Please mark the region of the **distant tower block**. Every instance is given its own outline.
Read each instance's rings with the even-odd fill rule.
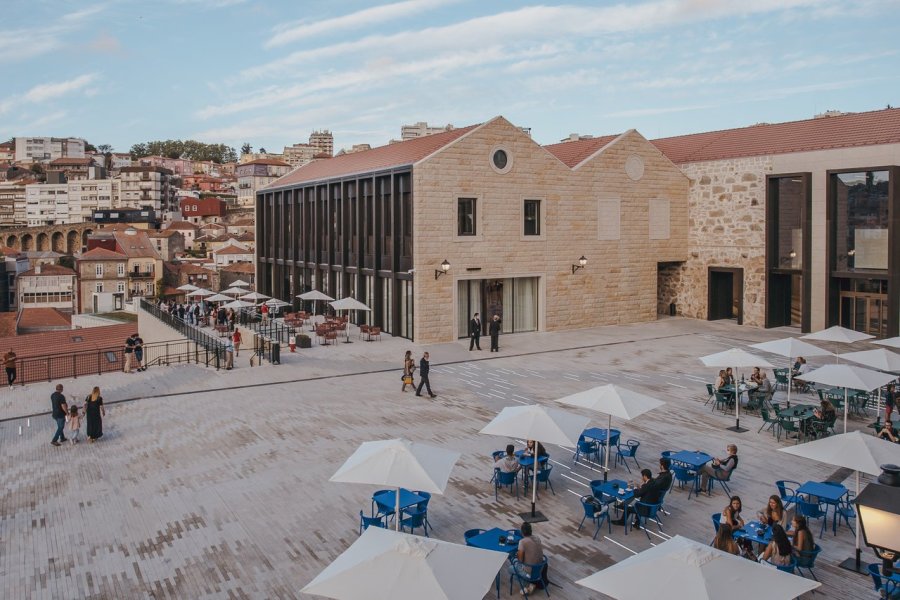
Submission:
[[[309,137],[309,145],[316,147],[321,153],[326,153],[330,156],[334,156],[334,145],[332,133],[328,130],[317,131],[311,133]]]

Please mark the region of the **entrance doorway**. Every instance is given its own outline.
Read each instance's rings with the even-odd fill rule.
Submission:
[[[709,267],[708,276],[708,320],[735,319],[738,324],[742,324],[743,312],[743,268]]]
[[[845,280],[841,281],[841,289],[839,293],[840,311],[839,315],[841,326],[881,338],[888,337],[888,305],[887,280]]]
[[[802,311],[802,275],[798,273],[770,272],[769,285],[767,296],[768,304],[766,327],[779,327],[784,326],[801,327]]]
[[[481,313],[482,334],[486,334],[488,323],[495,314],[501,317],[502,333],[537,331],[539,322],[538,299],[539,278],[535,277],[461,280],[457,284],[457,317],[458,337],[463,338],[468,337],[468,327],[470,320],[475,312]]]

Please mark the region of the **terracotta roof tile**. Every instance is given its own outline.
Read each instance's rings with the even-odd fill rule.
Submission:
[[[132,333],[137,331],[137,324],[119,324],[115,325],[20,335],[3,340],[4,354],[11,347],[16,353],[20,359],[31,356],[41,356],[49,354],[58,355],[104,349],[117,349],[121,348],[125,339]],[[96,373],[95,366],[92,372]]]
[[[242,273],[255,273],[255,268],[252,262],[242,262],[222,267],[221,271],[224,271]]]
[[[10,349],[7,347],[9,338],[13,337],[17,335],[16,328],[16,324],[17,314],[14,312],[0,312],[0,339],[4,340],[0,344],[3,349],[0,354],[6,354],[4,353]]]
[[[334,177],[363,173],[412,164],[426,157],[466,134],[481,124],[477,124],[466,127],[378,147],[361,152],[346,154],[326,160],[312,162],[298,168],[269,185],[265,189],[287,186],[305,182],[326,179]]]
[[[219,255],[236,255],[253,254],[253,250],[241,248],[233,245],[228,245],[214,252]]]
[[[40,266],[41,272],[38,274],[34,268],[28,270],[20,274],[19,277],[34,276],[40,277],[41,276],[49,276],[68,275],[73,276],[77,274],[74,270],[58,265],[45,264]]]
[[[101,247],[97,247],[82,254],[79,260],[126,260],[127,256],[123,253],[115,252]]]
[[[25,329],[39,327],[67,327],[71,326],[71,315],[66,314],[54,308],[23,308],[18,323],[18,328]]]
[[[198,228],[196,225],[187,221],[173,221],[166,229],[183,230],[192,230],[196,231]]]
[[[134,258],[152,258],[157,259],[161,258],[146,231],[138,230],[132,234],[128,234],[124,232],[115,232],[115,236],[118,248],[129,257]]]
[[[246,165],[262,165],[279,166],[290,167],[290,165],[283,161],[275,159],[270,159],[262,158],[238,164],[238,167]]]
[[[50,161],[49,165],[54,166],[89,166],[95,162],[92,158],[61,157]]]
[[[618,137],[618,135],[607,135],[578,140],[565,142],[544,146],[544,148],[556,156],[558,159],[571,168],[575,167],[610,142]]]

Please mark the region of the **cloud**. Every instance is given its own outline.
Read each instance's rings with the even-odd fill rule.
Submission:
[[[27,91],[23,96],[23,100],[30,102],[44,102],[60,96],[64,96],[81,89],[94,82],[97,78],[96,74],[92,73],[79,76],[73,79],[61,82],[41,84],[34,87]]]
[[[122,45],[118,38],[107,33],[101,33],[88,43],[88,48],[92,51],[104,54],[119,53],[122,49]]]
[[[42,116],[22,127],[22,131],[30,131],[37,130],[49,124],[62,120],[68,116],[68,112],[65,110],[60,110]]]
[[[365,9],[352,13],[318,21],[300,21],[279,26],[274,30],[274,34],[262,45],[266,48],[277,47],[310,37],[325,33],[331,35],[341,31],[350,30],[411,16],[459,0],[406,0],[404,1]]]
[[[607,117],[614,118],[617,117],[633,117],[652,116],[656,115],[709,109],[718,107],[713,104],[698,104],[694,105],[675,107],[664,107],[637,109],[632,109],[607,113],[602,116]]]
[[[0,30],[0,62],[21,62],[57,50],[63,46],[63,38],[68,34],[80,29],[84,22],[105,9],[104,5],[96,5],[62,15],[55,22],[50,20],[36,27],[23,28],[7,30]]]

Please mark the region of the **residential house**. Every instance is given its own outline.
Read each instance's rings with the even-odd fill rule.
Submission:
[[[292,167],[287,163],[281,160],[266,158],[262,158],[239,164],[236,168],[236,173],[238,180],[238,206],[252,206],[255,201],[257,191],[261,190],[289,172]]]
[[[252,263],[236,263],[219,268],[219,272],[221,289],[226,289],[232,286],[235,281],[243,281],[250,284],[251,289],[255,289],[256,283],[256,266]]]
[[[152,231],[148,233],[149,238],[155,245],[157,251],[164,261],[171,261],[182,254],[185,250],[184,237],[179,230],[171,229],[166,229],[159,231]]]
[[[252,262],[254,259],[254,250],[234,243],[229,243],[213,251],[212,254],[213,262],[217,268],[240,262]]]
[[[53,308],[65,313],[77,312],[76,302],[77,298],[76,278],[77,274],[74,270],[62,266],[49,264],[39,264],[33,268],[20,274],[17,283],[18,306],[19,310],[31,308]]]
[[[79,277],[80,305],[82,312],[97,312],[97,307],[102,305],[106,310],[110,306],[119,307],[121,303],[130,301],[136,297],[154,297],[163,278],[163,260],[147,232],[129,228],[124,230],[108,231],[103,230],[88,237],[88,249],[77,262]]]
[[[20,252],[5,246],[0,246],[0,259],[2,259],[2,268],[0,268],[0,312],[12,311],[16,311],[18,307],[17,282],[18,276],[29,269],[29,263],[27,257]]]
[[[184,248],[187,250],[193,250],[195,240],[199,235],[199,227],[196,225],[187,221],[179,220],[181,221],[173,221],[168,224],[165,230],[170,230],[179,231],[183,237]]]
[[[219,223],[225,218],[227,211],[226,203],[221,199],[213,197],[205,198],[186,198],[181,201],[181,211],[182,217],[186,220],[196,224],[207,223]]]
[[[80,313],[100,313],[123,309],[129,295],[127,272],[128,257],[122,252],[113,250],[100,246],[95,246],[82,254],[76,262],[76,270],[78,274],[78,305]]]
[[[175,193],[175,188],[172,182],[174,175],[172,170],[163,167],[143,165],[139,166],[121,167],[120,172],[121,185],[120,190],[120,207],[125,208],[131,208],[136,209],[149,207],[162,214],[165,220],[166,214],[174,209]]]
[[[177,262],[171,263],[167,262],[164,266],[167,286],[175,288],[188,284],[214,291],[218,291],[225,288],[221,287],[221,281],[219,273],[216,270],[185,262]]]
[[[31,137],[15,137],[15,162],[39,162],[46,163],[62,157],[75,158],[85,158],[85,140],[77,138]]]

